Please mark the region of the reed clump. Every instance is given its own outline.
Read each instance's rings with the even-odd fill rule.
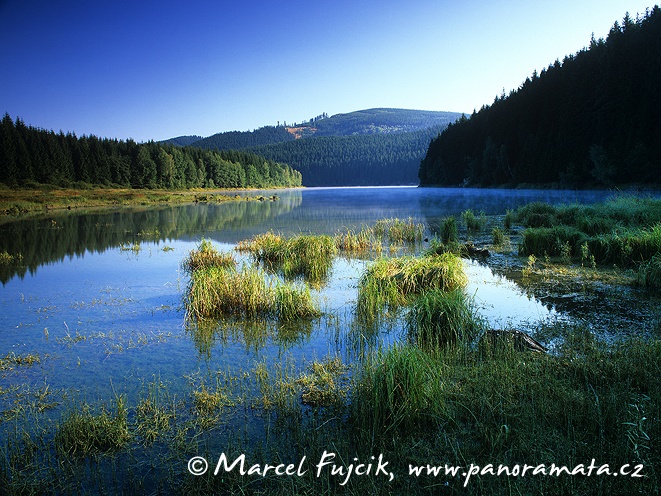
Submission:
[[[385,351],[378,353],[373,360],[365,365],[356,381],[351,404],[351,415],[361,430],[360,434],[373,442],[387,435],[393,435],[393,431],[408,432],[416,431],[434,424],[432,420],[442,412],[444,405],[442,394],[443,384],[441,380],[437,363],[426,353],[415,345],[395,345]]]
[[[320,315],[308,287],[273,280],[259,268],[252,266],[244,266],[238,270],[214,267],[196,271],[192,274],[187,291],[186,304],[189,315],[196,319],[215,319],[227,316],[233,316],[249,318],[273,317],[284,321],[299,318],[314,318]]]
[[[202,239],[197,249],[191,251],[181,264],[184,271],[190,274],[198,270],[213,267],[219,267],[228,268],[233,267],[236,263],[232,254],[218,251],[209,240]]]
[[[251,240],[243,241],[237,244],[236,250],[249,252],[255,261],[262,263],[267,270],[274,272],[280,271],[286,278],[293,278],[300,276],[313,282],[321,282],[327,278],[331,268],[333,259],[337,252],[336,242],[333,237],[326,235],[299,235],[288,238],[283,237],[272,232],[268,232],[254,236]]]
[[[95,453],[111,452],[124,448],[129,442],[131,438],[128,422],[128,411],[125,398],[119,395],[115,401],[115,412],[111,413],[103,407],[98,415],[91,412],[89,405],[83,405],[82,410],[73,410],[67,414],[55,433],[54,442],[57,453],[63,456],[85,456]]]
[[[408,332],[413,342],[425,350],[432,351],[461,343],[467,344],[476,337],[483,324],[472,301],[462,289],[458,288],[451,291],[433,290],[425,292],[414,301],[407,316],[407,326]]]
[[[467,280],[461,259],[452,253],[442,253],[444,254],[419,257],[410,256],[394,258],[382,258],[378,259],[370,265],[361,277],[359,284],[357,307],[359,315],[371,319],[375,319],[385,307],[397,307],[408,303],[410,295],[416,295],[428,290],[435,289],[447,291],[466,286]]]
[[[453,216],[451,216],[444,219],[441,228],[441,242],[445,245],[458,242],[458,228],[456,220]]]
[[[412,217],[405,220],[397,218],[380,219],[374,224],[373,231],[375,236],[381,239],[386,238],[391,242],[398,243],[413,243],[421,241],[424,233],[424,225],[420,223],[416,223]]]
[[[485,225],[486,221],[484,214],[476,215],[471,209],[462,212],[461,217],[466,226],[468,232],[477,232],[481,230]]]

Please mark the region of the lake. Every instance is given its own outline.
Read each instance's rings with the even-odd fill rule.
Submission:
[[[39,356],[38,364],[5,368],[0,379],[0,404],[7,417],[29,392],[47,390],[58,406],[43,413],[56,420],[72,401],[107,402],[120,393],[132,404],[154,380],[167,384],[169,394],[184,399],[192,386],[215,380],[219,371],[236,379],[261,364],[268,368],[290,366],[301,369],[312,360],[338,355],[348,364],[404,337],[401,319],[394,319],[369,336],[353,323],[358,281],[369,260],[336,257],[328,283],[313,292],[325,315],[311,322],[285,329],[270,321],[220,323],[208,333],[186,323],[183,297],[188,280],[180,263],[202,238],[211,240],[218,250],[233,251],[236,243],[269,230],[286,235],[305,233],[331,234],[344,229],[356,230],[384,218],[410,218],[425,225],[425,237],[431,237],[443,218],[468,210],[501,215],[533,200],[554,203],[590,203],[608,198],[613,193],[604,191],[429,189],[405,187],[374,188],[316,188],[260,192],[267,199],[144,208],[124,208],[115,212],[54,212],[37,219],[18,220],[0,225],[0,252],[23,255],[20,265],[0,266],[0,356]],[[572,318],[562,307],[537,300],[514,283],[477,262],[464,261],[471,293],[480,312],[494,328],[534,329],[540,322]],[[236,422],[254,420],[252,413],[243,411]],[[236,259],[249,263],[247,256],[235,252]],[[242,192],[242,197],[255,196],[256,192]],[[424,248],[424,243],[413,248],[413,252]],[[254,429],[259,435],[259,421]]]

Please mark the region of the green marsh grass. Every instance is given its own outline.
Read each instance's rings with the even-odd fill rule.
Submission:
[[[458,228],[456,220],[453,216],[444,219],[441,228],[441,240],[444,245],[457,242],[458,240]]]
[[[585,250],[583,246],[587,246],[596,263],[603,264],[616,264],[626,267],[638,262],[649,261],[661,248],[661,200],[649,198],[617,197],[599,204],[587,205],[564,205],[554,206],[538,202],[529,204],[518,209],[516,215],[517,220],[527,227],[518,250],[522,255],[557,256],[566,260],[572,257],[583,257]]]
[[[658,252],[648,261],[641,263],[638,267],[636,280],[639,285],[652,289],[661,289],[661,251]]]
[[[243,241],[237,244],[237,251],[248,251],[256,262],[261,262],[269,272],[281,272],[287,279],[302,276],[308,281],[321,284],[328,276],[332,265],[333,259],[337,252],[335,239],[327,235],[299,235],[288,238],[270,232],[254,236],[251,240]]]
[[[235,266],[236,262],[233,257],[232,254],[218,251],[209,240],[202,239],[195,250],[191,250],[187,256],[182,262],[182,267],[185,272],[191,274],[195,271],[211,267],[215,267],[230,268]]]
[[[493,227],[491,232],[492,236],[492,244],[496,246],[501,246],[505,245],[509,243],[509,239],[502,229],[498,227]]]
[[[58,455],[73,457],[80,456],[87,456],[91,454],[117,451],[127,446],[131,439],[128,421],[128,410],[126,404],[126,399],[122,396],[116,396],[115,401],[115,410],[113,414],[104,407],[98,414],[92,413],[91,408],[86,403],[79,409],[71,410],[64,418],[58,428],[53,441]]]
[[[416,295],[431,289],[437,289],[446,291],[465,286],[467,282],[461,259],[452,253],[419,257],[379,258],[370,265],[360,278],[357,305],[358,315],[369,320],[377,319],[382,310],[386,307],[396,308],[407,303],[411,295]]]
[[[414,342],[423,349],[431,351],[460,343],[466,344],[473,340],[483,326],[481,318],[476,312],[473,302],[462,289],[458,288],[450,291],[434,290],[428,291],[419,296],[412,304],[407,317],[407,326],[408,332]]]
[[[469,233],[470,232],[477,232],[481,230],[484,226],[486,221],[484,214],[482,212],[478,217],[471,209],[462,212],[461,217]]]
[[[387,239],[391,242],[398,243],[413,243],[421,241],[424,233],[424,225],[420,223],[416,223],[412,217],[405,220],[397,218],[389,218],[378,220],[373,227],[373,231],[376,237],[383,239]]]
[[[193,272],[187,292],[186,304],[189,315],[196,320],[208,318],[212,319],[233,316],[250,318],[271,317],[286,321],[297,318],[314,318],[321,315],[307,286],[274,280],[257,267],[251,266],[243,266],[238,270],[213,267]]]
[[[359,435],[371,445],[379,445],[385,436],[393,436],[395,430],[413,432],[434,424],[433,420],[443,408],[441,390],[443,386],[435,361],[417,346],[411,345],[396,345],[377,354],[361,371],[354,388],[351,406],[351,415],[359,429]]]

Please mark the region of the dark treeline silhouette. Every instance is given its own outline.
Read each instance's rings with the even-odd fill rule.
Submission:
[[[412,132],[365,134],[346,136],[331,136],[313,137],[253,148],[248,150],[275,161],[287,163],[302,173],[304,186],[353,186],[376,185],[402,185],[418,183],[418,168],[430,141],[445,125]]]
[[[540,74],[534,73],[518,90],[496,98],[493,104],[457,121],[431,142],[419,171],[420,185],[450,185],[471,184],[480,186],[553,183],[566,187],[589,186],[610,186],[635,183],[659,183],[659,162],[661,153],[661,10],[656,6],[635,20],[628,13],[621,23],[616,22],[605,40],[592,38],[589,47],[552,64]]]
[[[230,151],[213,151],[190,147],[183,148],[151,142],[139,144],[131,140],[101,139],[94,136],[83,136],[78,138],[75,134],[42,130],[26,125],[18,117],[15,122],[6,113],[0,124],[0,182],[11,187],[26,187],[36,183],[69,186],[92,184],[121,187],[181,189],[197,187],[234,188],[284,186],[301,186],[301,174],[287,166],[250,153]]]

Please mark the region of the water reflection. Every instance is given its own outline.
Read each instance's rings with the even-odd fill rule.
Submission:
[[[4,285],[16,275],[22,278],[28,273],[33,274],[42,265],[61,261],[68,257],[83,256],[86,252],[101,253],[108,249],[123,246],[134,246],[145,241],[163,241],[177,239],[198,239],[210,233],[226,232],[235,234],[229,237],[229,242],[235,242],[241,237],[258,231],[273,219],[300,206],[302,201],[301,191],[290,191],[285,197],[275,201],[240,201],[217,204],[195,204],[135,210],[126,208],[116,212],[91,213],[85,214],[63,213],[46,218],[21,220],[0,225],[0,253],[5,251],[11,255],[21,255],[20,262],[0,266],[0,279]]]
[[[383,218],[411,218],[427,223],[432,230],[444,216],[459,214],[468,209],[489,214],[499,214],[531,201],[592,203],[606,198],[613,193],[605,191],[491,190],[400,187],[374,188],[315,188],[277,191],[278,201],[240,201],[218,204],[196,204],[140,209],[122,209],[116,212],[92,213],[61,213],[38,219],[21,220],[0,225],[0,252],[23,256],[18,262],[0,265],[0,280],[4,285],[14,276],[24,277],[28,272],[33,274],[41,265],[61,261],[68,257],[80,256],[87,252],[102,252],[109,248],[146,241],[195,240],[205,237],[227,243],[234,243],[269,230],[286,235],[305,233],[332,234],[342,229],[357,229]]]

